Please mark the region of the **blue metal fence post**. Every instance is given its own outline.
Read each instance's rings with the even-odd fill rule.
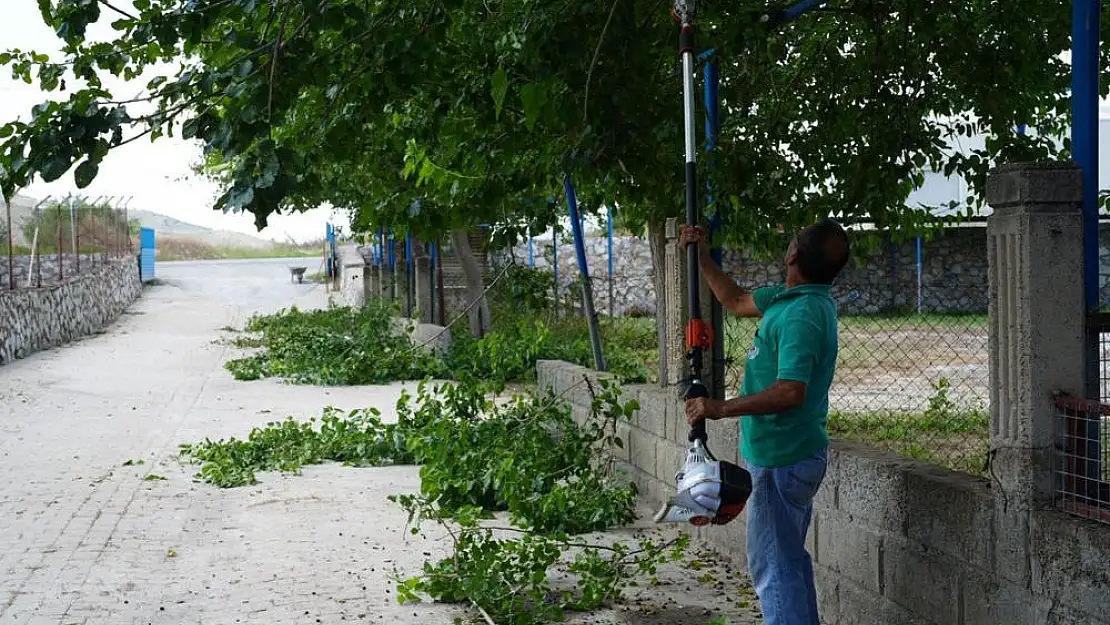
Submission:
[[[553,257],[554,283],[554,298],[555,314],[557,318],[560,314],[559,295],[559,276],[558,253],[558,233],[556,224],[552,229]]]
[[[529,268],[533,269],[535,268],[534,251],[534,240],[529,231],[527,239],[528,258]]]
[[[578,267],[582,281],[583,306],[589,329],[594,358],[595,368],[599,371],[606,371],[606,366],[602,351],[600,332],[592,295],[592,285],[590,281],[585,249],[583,221],[579,215],[576,195],[571,176],[568,172],[564,177],[564,187],[571,224]]]
[[[610,317],[615,317],[615,312],[616,308],[614,300],[614,243],[613,220],[613,207],[609,205],[606,209],[607,223],[607,241],[608,263],[608,304]]]
[[[437,245],[434,241],[427,244],[427,248],[430,260],[429,265],[429,279],[431,308],[429,316],[430,322],[434,324],[438,323],[439,315],[439,304],[436,297],[437,291],[437,282],[436,277],[438,269],[438,249]]]
[[[917,293],[917,312],[919,315],[923,314],[923,244],[921,236],[916,236],[916,243]]]
[[[1083,177],[1082,208],[1084,219],[1083,253],[1084,261],[1084,297],[1088,314],[1096,313],[1100,306],[1099,262],[1098,183],[1099,159],[1098,150],[1099,128],[1098,120],[1099,94],[1100,0],[1073,0],[1072,99],[1072,157],[1081,168]],[[1102,401],[1100,383],[1099,333],[1096,327],[1087,332],[1085,346],[1086,396],[1091,399]],[[1100,476],[1100,423],[1096,420],[1089,420],[1085,437],[1087,441],[1087,475]]]
[[[390,300],[395,302],[396,298],[396,265],[395,240],[392,228],[389,228],[387,243],[388,247],[387,251],[388,267],[390,278]]]
[[[405,292],[405,311],[406,317],[412,317],[414,306],[414,290],[413,286],[414,280],[414,243],[411,233],[406,233],[404,243],[405,279],[406,283]]]

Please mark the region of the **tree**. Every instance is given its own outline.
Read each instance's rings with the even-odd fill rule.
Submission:
[[[8,197],[36,177],[54,181],[72,169],[79,187],[89,184],[107,152],[129,141],[179,132],[202,143],[225,188],[215,208],[252,212],[260,228],[275,211],[299,210],[326,202],[350,210],[362,229],[384,224],[430,237],[485,222],[499,224],[506,235],[550,225],[560,212],[560,176],[572,170],[585,208],[615,202],[632,223],[647,224],[657,244],[663,217],[682,215],[681,82],[677,73],[676,29],[662,5],[636,0],[493,3],[486,0],[417,0],[401,5],[350,0],[135,0],[133,15],[101,0],[40,0],[44,18],[65,42],[64,59],[54,61],[27,50],[0,55],[16,75],[51,92],[76,85],[69,98],[41,103],[30,120],[0,127],[0,187]],[[905,206],[905,199],[927,170],[963,175],[981,192],[987,169],[1000,160],[1055,157],[1066,153],[1068,143],[1052,144],[1067,115],[1068,68],[1058,56],[1068,46],[1070,12],[1066,4],[1036,0],[984,1],[839,0],[782,28],[759,18],[781,6],[744,0],[704,6],[697,25],[700,44],[714,47],[721,66],[724,121],[712,176],[730,243],[768,252],[782,244],[775,225],[791,231],[826,213],[911,234],[933,219],[926,209]],[[102,86],[105,74],[137,79],[160,63],[174,70],[149,81],[143,97],[121,101]],[[115,19],[116,39],[106,42],[86,42],[86,27],[99,19]],[[951,141],[982,132],[992,136],[984,150],[967,155],[949,149]],[[1020,122],[1036,126],[1043,135],[1017,136],[1011,129]]]

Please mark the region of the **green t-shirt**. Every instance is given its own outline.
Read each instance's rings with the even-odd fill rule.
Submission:
[[[828,444],[826,424],[829,404],[828,393],[834,375],[838,349],[837,307],[827,285],[802,284],[788,289],[782,285],[753,290],[753,300],[762,313],[762,318],[748,353],[741,391],[742,395],[752,395],[770,387],[779,379],[805,382],[806,396],[804,403],[797,408],[778,414],[742,416],[741,455],[756,466],[773,467],[793,464],[812,455]]]

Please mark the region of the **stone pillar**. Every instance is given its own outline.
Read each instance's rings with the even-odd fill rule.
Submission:
[[[665,254],[665,280],[668,287],[665,294],[665,308],[662,312],[665,316],[667,349],[666,376],[663,382],[667,385],[677,385],[687,374],[687,368],[685,342],[685,328],[687,316],[686,251],[679,248],[678,241],[680,224],[677,218],[671,218],[666,221],[665,228],[666,245]]]
[[[366,266],[365,273],[367,301],[380,298],[380,276],[379,265],[375,264]]]
[[[1081,194],[1081,171],[1071,163],[1012,164],[995,169],[988,180],[987,199],[994,211],[988,222],[989,308],[990,327],[989,358],[991,472],[995,485],[995,571],[1010,583],[1027,586],[1031,579],[1030,523],[1032,510],[1051,504],[1053,497],[1054,393],[1060,391],[1080,396],[1084,387],[1084,308]]]
[[[419,319],[424,323],[432,323],[433,294],[432,289],[433,274],[429,257],[422,255],[415,257],[415,293],[416,311],[419,315]]]

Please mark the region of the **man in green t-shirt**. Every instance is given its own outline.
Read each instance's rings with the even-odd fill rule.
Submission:
[[[786,284],[744,291],[712,261],[703,231],[699,228],[683,228],[680,245],[698,244],[701,270],[714,294],[726,310],[743,317],[760,318],[758,329],[747,353],[740,397],[725,401],[702,398],[687,401],[687,421],[692,425],[704,419],[741,418],[741,452],[752,475],[753,489],[747,508],[747,553],[749,568],[767,625],[819,625],[813,569],[805,541],[812,516],[812,502],[824,478],[827,466],[827,435],[828,393],[833,379],[838,351],[837,306],[830,293],[831,285],[847,262],[850,248],[846,232],[830,218],[802,230],[791,242],[785,257]]]

